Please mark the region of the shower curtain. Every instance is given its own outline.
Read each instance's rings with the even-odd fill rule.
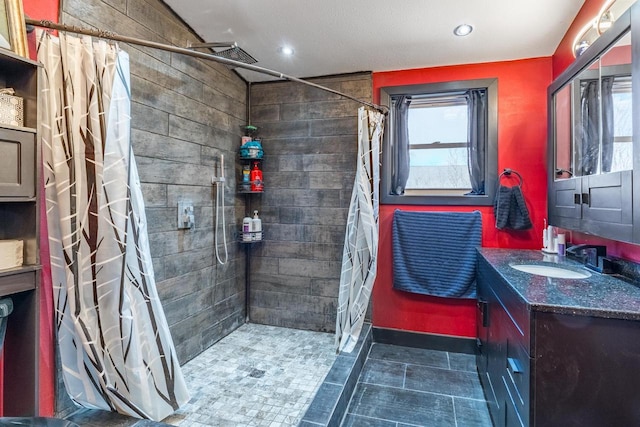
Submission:
[[[188,394],[165,317],[156,290],[146,228],[145,212],[137,170],[130,143],[130,96],[128,55],[116,46],[89,38],[61,35],[59,39],[43,31],[38,31],[38,58],[44,65],[40,108],[46,202],[57,335],[65,387],[73,401],[85,407],[109,410],[136,417],[160,420],[171,414],[190,398]]]
[[[358,111],[358,160],[355,180],[349,210],[344,247],[339,292],[336,326],[336,345],[339,351],[351,352],[360,335],[376,274],[378,243],[378,235],[380,151],[384,125],[384,115],[377,111],[372,111],[361,107]]]

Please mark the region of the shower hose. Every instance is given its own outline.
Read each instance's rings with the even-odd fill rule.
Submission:
[[[224,155],[221,155],[220,170],[220,177],[214,179],[216,190],[216,221],[214,233],[215,245],[215,252],[217,261],[222,265],[226,264],[228,260],[228,256],[226,236],[225,212],[224,191],[225,180],[224,173]],[[220,257],[219,240],[219,231],[220,223],[222,226],[222,237],[224,249],[224,258]],[[220,216],[220,206],[222,206],[222,213]]]

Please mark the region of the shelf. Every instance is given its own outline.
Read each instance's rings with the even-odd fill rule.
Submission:
[[[8,129],[13,130],[30,133],[35,134],[37,133],[37,129],[30,127],[9,125],[11,124],[0,123],[0,128]]]
[[[14,203],[12,202],[21,203],[33,203],[37,201],[38,200],[34,197],[30,197],[8,196],[1,196],[0,194],[0,203]]]
[[[264,237],[262,240],[249,241],[245,241],[241,239],[237,241],[240,243],[243,244],[251,244],[262,243],[264,241]]]
[[[249,244],[260,243],[264,241],[265,239],[265,234],[264,229],[263,231],[257,232],[251,232],[252,234],[255,233],[261,233],[262,235],[262,239],[260,240],[243,240],[244,231],[237,231],[235,236],[235,240],[243,244]]]
[[[9,269],[0,270],[0,278],[17,274],[26,273],[37,271],[41,269],[41,265],[26,265],[26,264],[22,266]]]
[[[0,277],[0,297],[3,297],[27,291],[32,291],[36,289],[36,269],[26,270],[17,268],[11,270],[13,274]]]

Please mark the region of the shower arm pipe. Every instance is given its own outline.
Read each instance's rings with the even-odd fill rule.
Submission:
[[[90,29],[82,27],[56,23],[48,20],[37,20],[30,18],[25,18],[25,23],[29,25],[61,31],[85,35],[153,48],[181,54],[198,58],[213,61],[240,68],[307,85],[346,98],[364,105],[386,114],[388,113],[388,108],[384,106],[380,106],[370,102],[359,99],[349,95],[321,85],[276,71],[210,54],[189,49],[132,37],[120,35],[116,33],[99,29]]]

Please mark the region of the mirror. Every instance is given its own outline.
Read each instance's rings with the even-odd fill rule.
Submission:
[[[555,175],[556,179],[565,179],[573,176],[573,149],[572,138],[573,134],[572,113],[572,85],[569,83],[563,87],[554,94],[554,109],[555,113],[554,128],[555,150],[556,148],[555,163]]]
[[[557,90],[553,95],[553,136],[555,151],[554,160],[555,180],[560,180],[583,176],[609,173],[632,169],[633,150],[632,137],[632,124],[631,37],[628,31],[613,44],[613,45],[586,67],[572,80]]]
[[[628,31],[622,38],[601,57],[600,63],[601,95],[602,110],[601,119],[602,124],[599,169],[599,173],[609,173],[633,169],[633,157],[632,100],[632,86],[631,67],[632,60],[631,37]]]
[[[633,118],[632,110],[638,108],[640,101],[638,88],[640,73],[632,77],[632,69],[640,70],[640,58],[632,58],[631,38],[640,38],[640,24],[637,29],[634,24],[640,23],[640,1],[620,16],[550,85],[548,90],[549,126],[548,162],[549,166],[548,197],[548,220],[551,225],[620,241],[640,243],[640,140],[632,133],[640,131],[640,120]]]

